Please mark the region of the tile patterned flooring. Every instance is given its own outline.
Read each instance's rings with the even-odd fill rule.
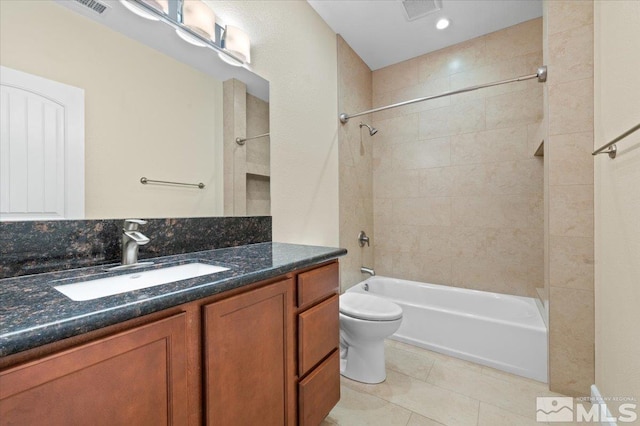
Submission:
[[[341,377],[341,400],[320,426],[338,425],[345,426],[371,425],[376,426],[428,426],[437,425],[460,426],[525,426],[547,424],[536,421],[536,396],[564,396],[549,391],[546,384],[395,341],[388,339],[385,343],[387,371],[387,381],[377,385],[367,385]],[[555,422],[550,425],[563,425]]]

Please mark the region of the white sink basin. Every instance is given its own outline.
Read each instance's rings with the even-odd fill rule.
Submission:
[[[229,270],[228,268],[201,263],[189,263],[181,265],[162,268],[145,271],[131,272],[127,274],[56,286],[54,288],[64,294],[72,300],[77,301],[85,301],[150,287]]]

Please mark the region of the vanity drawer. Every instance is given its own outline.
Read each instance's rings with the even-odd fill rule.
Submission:
[[[299,376],[301,377],[317,364],[339,345],[339,298],[337,294],[329,299],[298,315],[298,364]]]
[[[299,307],[308,305],[333,293],[337,293],[339,289],[339,267],[337,262],[309,271],[302,273],[298,275],[297,290],[297,301]]]
[[[332,355],[319,366],[307,377],[300,382],[298,386],[299,404],[299,424],[303,426],[308,425],[318,426],[340,399],[340,366],[339,351],[335,350]]]

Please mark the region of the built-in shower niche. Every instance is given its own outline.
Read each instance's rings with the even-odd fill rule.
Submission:
[[[247,215],[251,216],[270,215],[270,150],[269,127],[269,102],[248,93],[245,83],[235,79],[231,79],[223,82],[223,99],[225,112],[224,121],[224,209],[225,215]]]

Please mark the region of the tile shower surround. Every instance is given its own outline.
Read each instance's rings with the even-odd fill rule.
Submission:
[[[357,125],[360,121],[371,124],[371,115],[366,115],[339,127],[339,187],[340,246],[348,249],[348,254],[341,259],[340,266],[341,289],[345,290],[362,280],[361,266],[374,267],[373,245],[376,240],[374,233],[373,200],[372,155],[377,136],[370,136],[368,130]],[[338,34],[337,39],[338,61],[338,93],[339,111],[364,111],[372,108],[372,72],[362,60]],[[360,247],[356,237],[363,229],[371,240],[371,246]]]
[[[373,124],[380,131],[372,139],[373,155],[374,265],[378,274],[406,279],[523,296],[536,297],[536,288],[543,286],[544,255],[543,202],[543,161],[532,155],[540,143],[539,130],[543,114],[543,86],[534,79],[387,110],[372,114]],[[532,73],[542,64],[542,19],[536,19],[390,66],[373,72],[373,107]]]
[[[99,220],[26,221],[14,222],[0,222],[0,279],[19,276],[120,262],[121,254],[121,238],[123,219]],[[140,247],[139,257],[141,259],[266,242],[271,242],[271,216],[258,216],[256,217],[220,217],[149,219],[147,224],[141,227],[141,232],[152,240],[148,244]]]

